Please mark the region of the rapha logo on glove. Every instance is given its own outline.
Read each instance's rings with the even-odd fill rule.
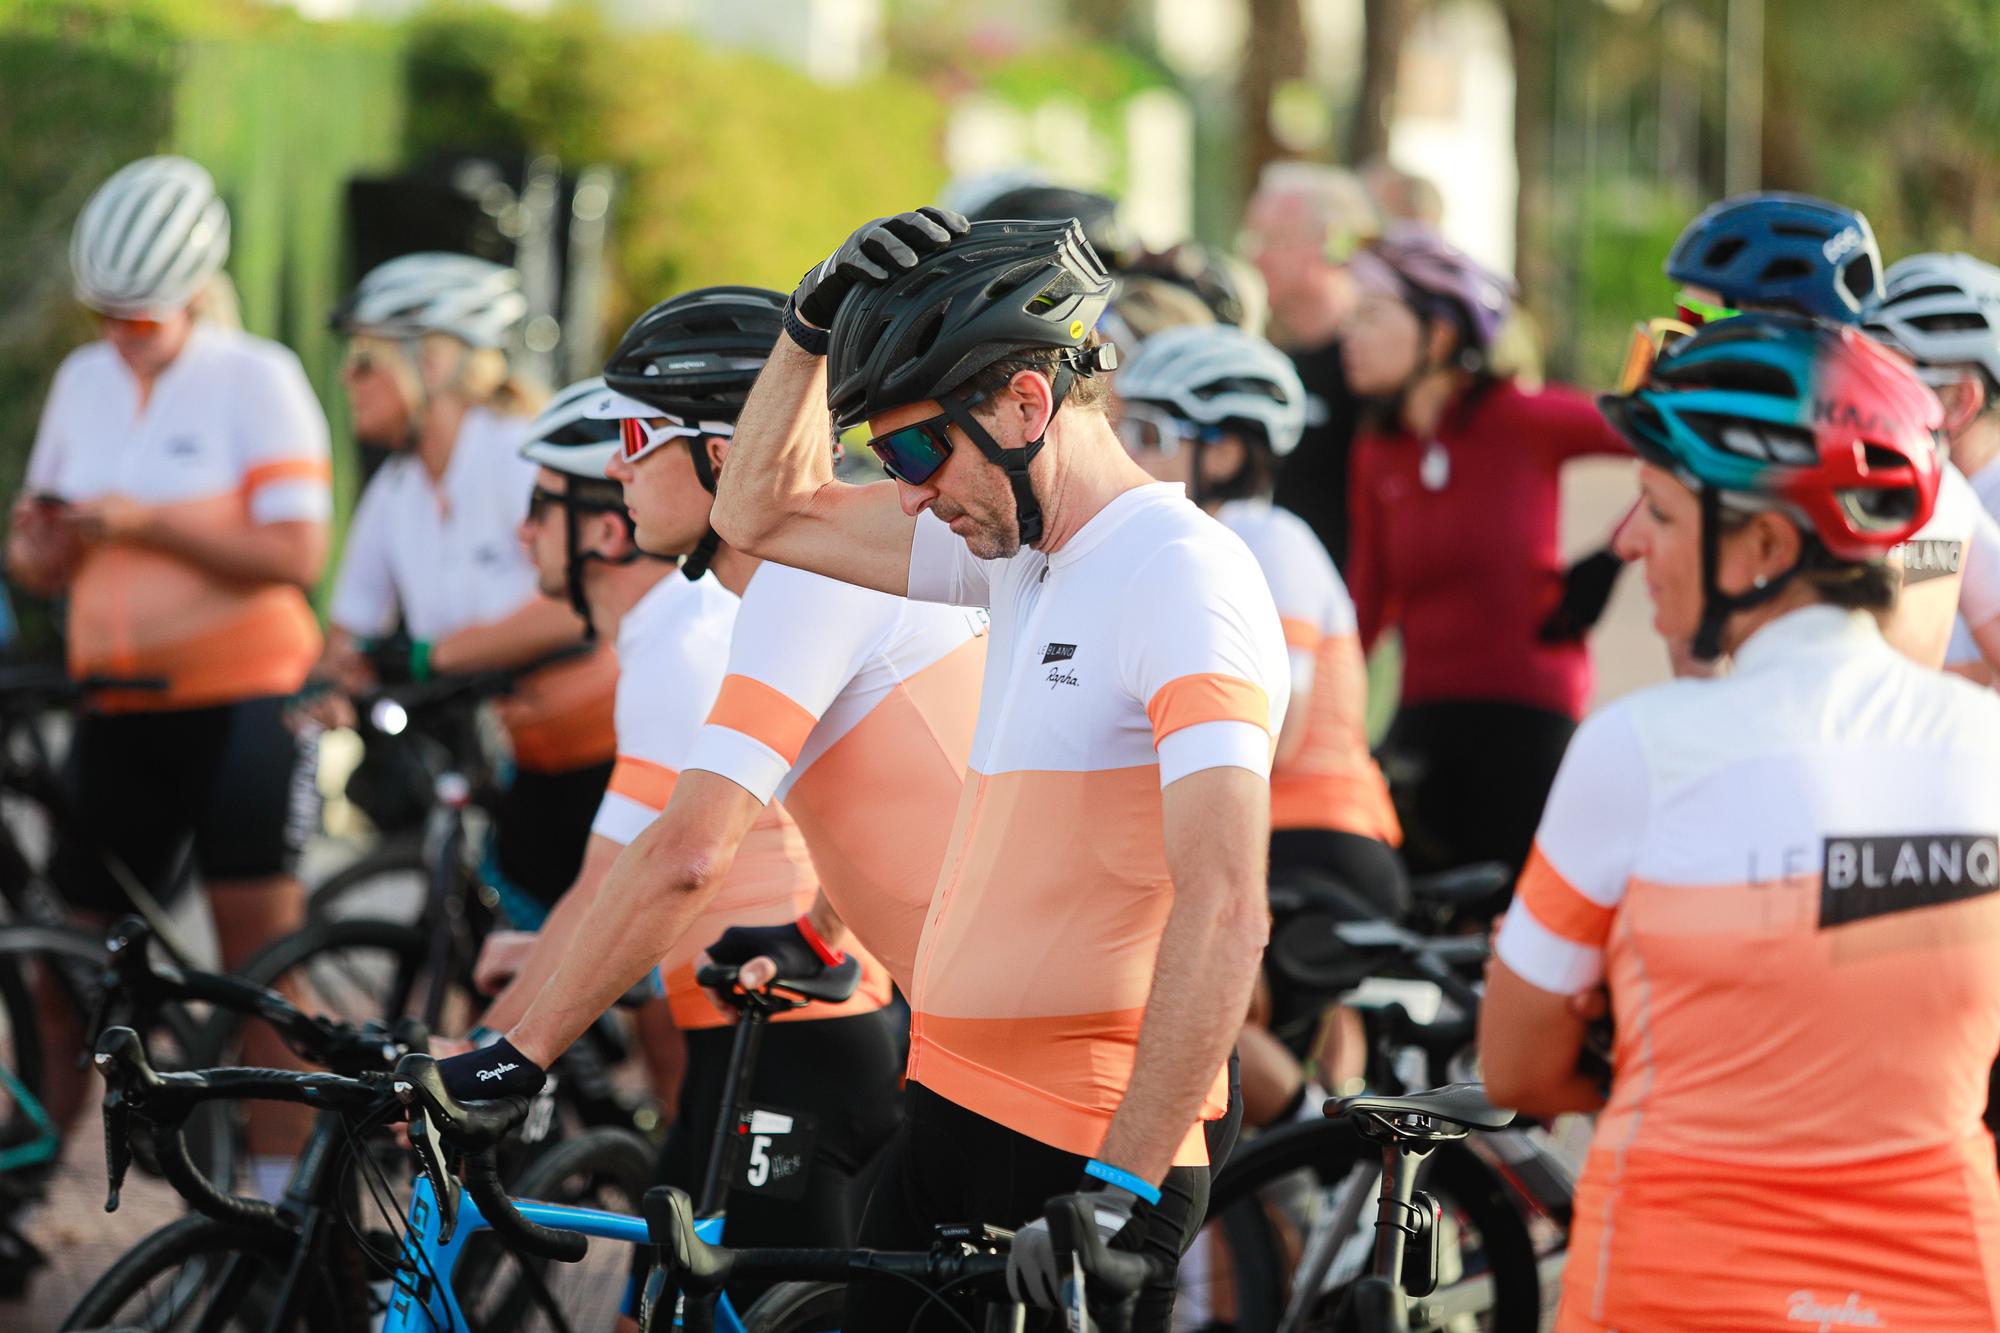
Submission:
[[[487,1070],[477,1071],[476,1077],[481,1081],[488,1081],[500,1078],[506,1073],[519,1068],[518,1063],[508,1062]]]

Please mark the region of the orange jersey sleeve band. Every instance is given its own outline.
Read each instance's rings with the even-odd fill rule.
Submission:
[[[1316,651],[1325,636],[1317,625],[1302,619],[1286,617],[1280,619],[1285,641],[1289,649],[1307,652]]]
[[[617,757],[608,785],[608,790],[657,811],[663,811],[669,802],[678,777],[676,770],[645,760],[622,754]]]
[[[268,484],[290,481],[308,481],[330,484],[332,479],[331,465],[323,459],[297,458],[276,461],[252,467],[244,473],[241,485],[244,492],[248,493]]]
[[[1184,728],[1214,721],[1247,722],[1269,731],[1269,700],[1262,687],[1238,677],[1210,673],[1185,676],[1170,681],[1157,691],[1147,706],[1155,743]]]
[[[726,677],[707,722],[739,732],[769,747],[789,764],[795,763],[817,720],[813,715],[779,691],[757,680],[733,674]]]
[[[1612,929],[1615,914],[1614,909],[1595,903],[1564,879],[1547,861],[1537,845],[1532,851],[1516,888],[1516,898],[1526,906],[1537,922],[1556,935],[1588,948],[1602,948]]]

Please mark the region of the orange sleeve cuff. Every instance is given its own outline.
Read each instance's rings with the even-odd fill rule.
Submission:
[[[790,764],[794,764],[818,719],[778,690],[752,678],[732,674],[725,678],[707,722],[739,732],[767,746]]]
[[[1576,944],[1600,950],[1609,937],[1615,916],[1615,910],[1594,902],[1563,878],[1549,863],[1538,844],[1532,851],[1516,888],[1516,899],[1528,908],[1537,922],[1553,933]]]
[[[1156,746],[1163,738],[1187,727],[1215,721],[1247,722],[1269,731],[1270,710],[1267,694],[1260,686],[1238,677],[1210,673],[1184,676],[1168,682],[1157,691],[1146,707]]]

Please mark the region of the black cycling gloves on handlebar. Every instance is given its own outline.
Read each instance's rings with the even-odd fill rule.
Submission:
[[[809,980],[844,962],[844,954],[827,946],[811,928],[809,921],[802,916],[798,921],[772,926],[733,926],[724,931],[706,951],[714,963],[740,965],[760,956],[771,959],[777,966],[779,980]]]
[[[1062,1309],[1065,1301],[1062,1289],[1067,1274],[1068,1254],[1058,1254],[1046,1217],[1038,1217],[1016,1231],[1011,1247],[1007,1274],[1008,1290],[1014,1300],[1048,1310]],[[1091,1192],[1091,1215],[1101,1238],[1107,1246],[1115,1245],[1117,1236],[1127,1231],[1150,1203],[1128,1189],[1096,1179],[1087,1179],[1084,1188]]]
[[[945,247],[968,231],[970,224],[959,212],[927,205],[916,210],[874,220],[861,226],[826,260],[807,273],[792,296],[792,308],[820,331],[830,329],[843,298],[857,285],[888,282],[896,273],[915,267],[922,258]]]
[[[532,1097],[540,1091],[546,1078],[545,1070],[519,1052],[509,1040],[503,1038],[490,1046],[438,1061],[437,1067],[447,1092],[458,1101],[478,1101],[512,1097]]]

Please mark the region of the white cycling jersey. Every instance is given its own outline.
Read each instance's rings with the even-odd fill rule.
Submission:
[[[1895,547],[1889,559],[1903,570],[1903,586],[1896,608],[1884,617],[1884,632],[1890,643],[1917,662],[1934,667],[1945,665],[1954,625],[1960,618],[1978,626],[2000,617],[2000,527],[1988,513],[1970,482],[1948,461],[1943,465],[1933,516],[1915,536]]]
[[[1174,890],[1166,862],[1161,789],[1196,772],[1228,765],[1266,777],[1289,695],[1290,671],[1280,620],[1262,572],[1244,542],[1189,502],[1178,484],[1151,484],[1121,493],[1051,555],[1026,547],[1010,560],[982,561],[933,513],[919,515],[910,558],[911,597],[991,609],[994,625],[970,767],[948,856],[926,926],[915,978],[909,1078],[960,1106],[1065,1152],[1094,1154],[1125,1092]],[[1176,1151],[1179,1166],[1207,1163],[1203,1127],[1195,1123]],[[1226,1109],[1226,1073],[1218,1069],[1202,1118],[1216,1118]]]
[[[1962,607],[1954,626],[1945,661],[1948,666],[1964,666],[1983,661],[1983,654],[1973,636]],[[2000,521],[2000,459],[1995,459],[1967,478],[1986,513]]]
[[[949,838],[977,713],[987,618],[981,613],[924,606],[768,561],[760,565],[745,589],[728,651],[726,675],[687,765],[729,778],[762,800],[781,800],[803,834],[829,902],[849,928],[908,992],[919,939]]]

